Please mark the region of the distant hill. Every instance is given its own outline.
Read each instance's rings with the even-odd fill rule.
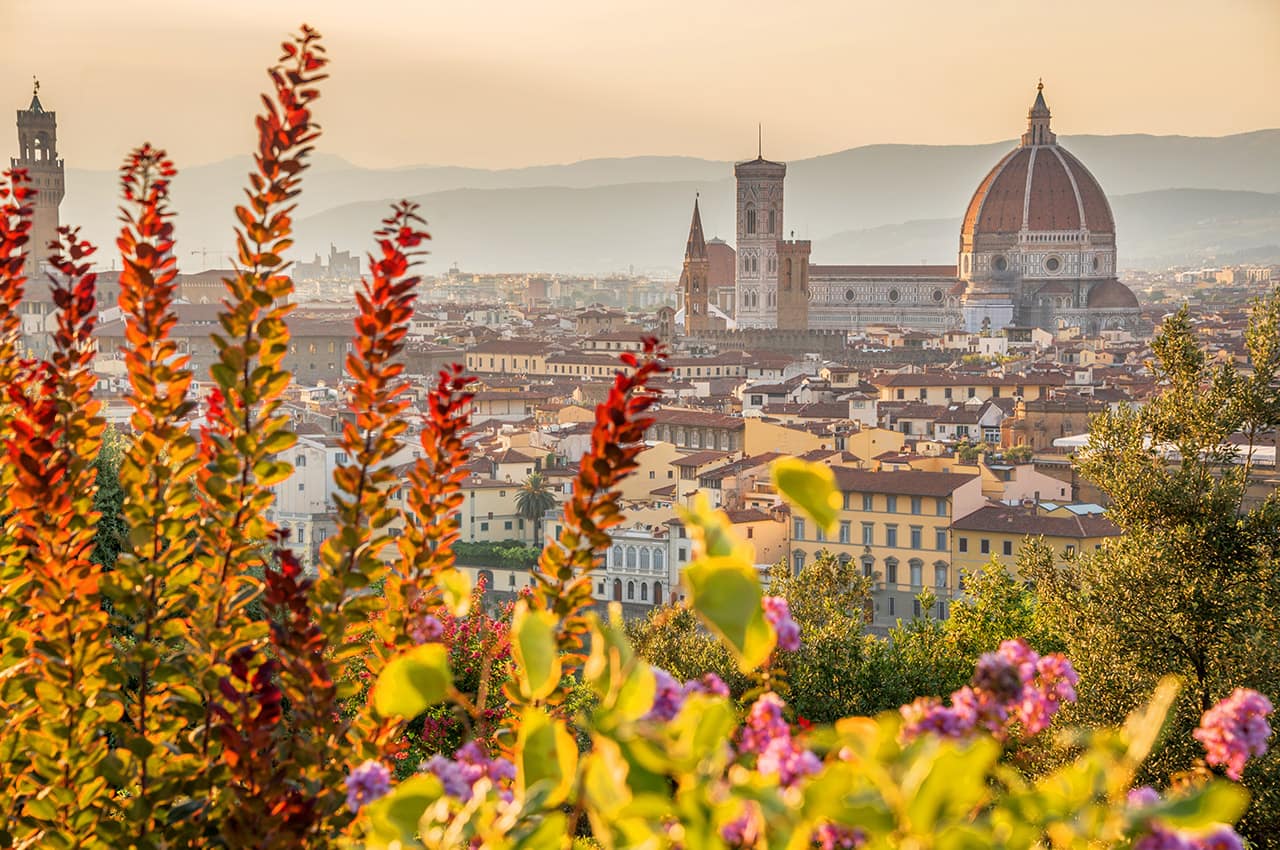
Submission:
[[[599,271],[673,269],[679,265],[693,193],[702,192],[705,229],[732,242],[733,192],[731,163],[681,157],[638,157],[500,170],[429,166],[381,170],[360,168],[333,156],[319,156],[307,176],[299,213],[299,257],[336,246],[363,250],[389,199],[410,196],[421,203],[434,235],[435,271],[454,261],[473,270]],[[814,241],[817,258],[861,262],[953,260],[958,230],[945,223],[959,216],[982,176],[1014,142],[949,146],[873,145],[788,163],[787,229]],[[1215,138],[1167,136],[1084,136],[1060,138],[1092,170],[1111,197],[1121,224],[1121,260],[1249,249],[1280,242],[1274,220],[1261,206],[1252,218],[1217,205],[1251,201],[1181,194],[1166,197],[1173,210],[1150,208],[1151,218],[1124,216],[1122,197],[1169,190],[1215,190],[1266,195],[1280,192],[1280,129]],[[230,249],[231,204],[239,202],[249,162],[245,157],[183,170],[174,185],[182,266],[195,267]],[[88,237],[106,242],[114,233],[115,175],[71,169],[63,220],[83,224]],[[1147,239],[1145,222],[1164,222]]]
[[[1111,197],[1116,219],[1120,268],[1157,268],[1173,265],[1217,264],[1235,262],[1280,263],[1280,193],[1186,189],[1169,189]],[[813,255],[821,262],[853,262],[876,263],[909,262],[949,263],[955,261],[960,223],[960,217],[916,221],[844,232],[816,241]]]

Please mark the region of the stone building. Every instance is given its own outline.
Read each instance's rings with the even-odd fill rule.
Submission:
[[[31,186],[37,193],[30,203],[33,209],[30,239],[26,247],[28,257],[33,253],[43,263],[49,254],[48,245],[56,239],[59,225],[59,206],[65,194],[64,161],[57,156],[57,136],[56,113],[44,109],[39,97],[39,83],[36,81],[30,104],[27,109],[17,111],[18,148],[19,157],[11,159],[11,167],[27,170]],[[28,278],[36,280],[35,268],[30,268]]]

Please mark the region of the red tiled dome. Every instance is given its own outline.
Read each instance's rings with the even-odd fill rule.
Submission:
[[[1086,231],[1114,234],[1114,222],[1106,196],[1095,178],[1074,156],[1056,144],[1019,147],[1002,158],[983,180],[970,202],[964,218],[961,235],[966,241],[983,234],[1016,235],[1020,230],[1041,231]]]
[[[1112,309],[1119,308],[1138,308],[1139,304],[1136,297],[1128,287],[1115,280],[1107,280],[1093,286],[1088,292],[1087,303],[1088,308]]]

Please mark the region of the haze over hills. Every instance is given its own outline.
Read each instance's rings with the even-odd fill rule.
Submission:
[[[593,272],[678,269],[694,192],[701,192],[706,232],[733,241],[733,164],[686,157],[638,157],[500,170],[429,166],[370,170],[321,154],[306,177],[299,211],[299,258],[329,247],[366,250],[370,234],[391,200],[408,195],[421,204],[434,236],[428,272],[440,272],[455,262],[467,270]],[[1280,129],[1215,138],[1135,135],[1059,137],[1090,168],[1110,196],[1119,223],[1121,266],[1156,266],[1230,256],[1249,261],[1280,260]],[[786,229],[815,242],[814,259],[818,263],[954,261],[959,217],[983,175],[1015,142],[947,146],[873,145],[788,163]],[[173,186],[184,269],[223,264],[217,257],[230,249],[231,206],[239,201],[250,161],[244,157],[183,170]],[[87,236],[108,245],[114,232],[115,174],[70,169],[63,221],[83,224]]]

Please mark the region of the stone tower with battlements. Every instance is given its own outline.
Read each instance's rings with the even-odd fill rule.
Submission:
[[[35,278],[40,262],[44,262],[50,254],[49,244],[56,240],[59,223],[59,206],[65,194],[64,164],[57,154],[56,113],[44,109],[38,94],[40,84],[36,81],[29,108],[17,111],[18,148],[19,156],[10,160],[12,167],[26,169],[37,194],[33,199],[33,224],[27,248],[27,256],[37,258],[38,262],[28,266],[28,278]]]
[[[777,260],[778,264],[777,291],[776,328],[786,330],[809,330],[809,262],[812,243],[808,240],[778,240],[777,245]]]
[[[736,319],[739,328],[771,328],[777,326],[778,243],[783,233],[783,198],[786,164],[763,159],[761,150],[756,159],[737,163],[734,170],[737,183],[736,210]]]

